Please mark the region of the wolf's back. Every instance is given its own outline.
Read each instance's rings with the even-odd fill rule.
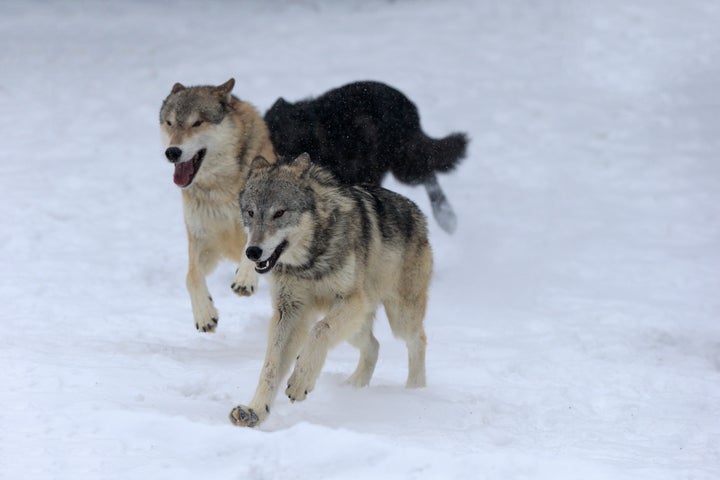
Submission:
[[[380,236],[383,242],[390,243],[410,243],[422,239],[427,240],[427,224],[425,216],[416,204],[406,197],[384,188],[371,185],[363,185],[350,188],[361,190],[366,197],[365,208],[376,218]]]

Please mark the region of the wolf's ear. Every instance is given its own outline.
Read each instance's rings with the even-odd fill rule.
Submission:
[[[290,104],[284,99],[285,98],[279,97],[274,103],[271,108],[272,109],[285,107],[286,106]]]
[[[216,91],[220,94],[225,97],[226,101],[229,103],[231,100],[231,93],[234,86],[235,82],[234,78],[230,78],[230,79],[221,85],[216,87]]]
[[[178,82],[173,85],[171,92],[171,94],[174,94],[181,91],[186,89],[186,87],[180,83]]]
[[[254,170],[265,169],[270,167],[270,164],[264,157],[260,156],[256,156],[251,163],[250,168],[250,170]]]
[[[311,158],[307,152],[301,154],[293,160],[290,164],[290,169],[294,172],[299,176],[305,173],[310,168],[311,164]]]

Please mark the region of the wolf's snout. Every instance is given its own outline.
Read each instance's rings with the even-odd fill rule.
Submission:
[[[176,163],[178,161],[182,154],[182,150],[180,148],[176,147],[170,147],[166,149],[165,154],[167,158],[170,162]]]
[[[251,246],[246,249],[246,255],[250,260],[255,262],[259,260],[261,258],[262,254],[262,249],[259,247],[255,246]]]

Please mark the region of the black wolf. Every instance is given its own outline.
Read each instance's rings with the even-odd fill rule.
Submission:
[[[378,185],[389,171],[401,182],[412,185],[423,183],[430,198],[435,218],[443,229],[451,233],[456,229],[456,217],[437,181],[436,172],[450,172],[465,155],[468,139],[464,133],[454,133],[439,140],[428,137],[421,129],[418,109],[406,96],[394,88],[380,82],[364,81],[349,84],[329,91],[319,97],[290,103],[280,97],[264,116],[269,129],[272,143],[278,156],[293,158],[306,151],[313,160],[329,169],[345,184],[352,185],[366,183]]]

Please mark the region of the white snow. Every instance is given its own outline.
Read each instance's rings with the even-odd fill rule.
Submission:
[[[0,479],[390,479],[720,479],[720,4],[714,1],[379,1],[75,2],[7,0],[0,4],[0,201],[3,225],[0,231]],[[341,385],[358,358],[351,346],[340,346],[330,354],[317,387],[305,402],[293,405],[281,395],[269,420],[257,430],[234,428],[226,418],[232,407],[251,398],[261,365],[270,310],[267,282],[256,297],[240,300],[229,289],[235,266],[225,262],[209,280],[222,320],[215,336],[195,332],[185,286],[186,250],[180,198],[159,140],[156,112],[173,83],[219,84],[235,76],[235,93],[265,111],[279,95],[293,101],[354,80],[377,79],[397,86],[419,105],[424,129],[434,137],[465,130],[472,140],[468,157],[456,172],[439,179],[458,214],[458,233],[448,237],[430,220],[436,266],[428,315],[428,388],[405,390],[406,352],[379,315],[380,360],[370,387],[356,391]],[[385,185],[409,196],[430,213],[425,191],[388,180]]]

